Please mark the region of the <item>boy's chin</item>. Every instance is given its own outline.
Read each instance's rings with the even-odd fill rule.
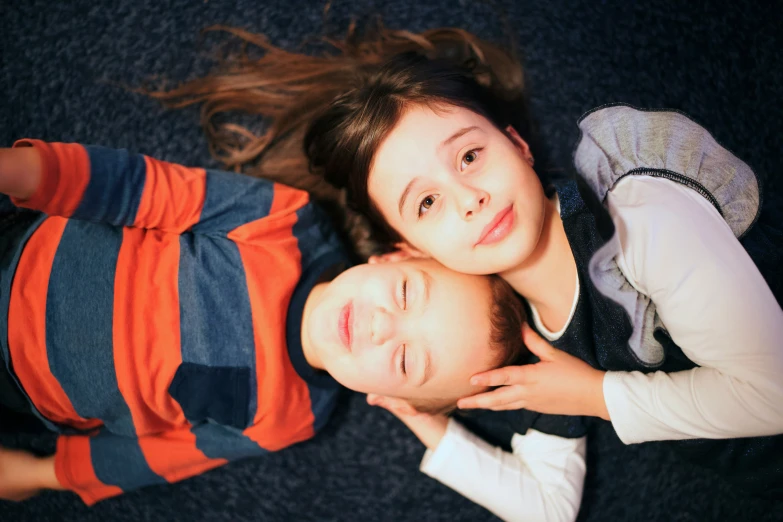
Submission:
[[[341,376],[339,371],[331,372],[328,366],[324,371],[330,375],[339,385],[349,390],[361,393],[365,393],[361,386],[355,386],[355,383],[352,382],[351,379],[346,379]]]

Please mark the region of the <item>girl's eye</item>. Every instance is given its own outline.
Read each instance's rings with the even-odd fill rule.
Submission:
[[[407,346],[403,344],[403,349],[401,358],[400,359],[400,368],[403,375],[407,375],[406,366],[406,356]]]
[[[429,195],[422,199],[419,206],[418,213],[418,217],[420,217],[424,214],[427,213],[434,204],[438,197],[434,195]]]
[[[474,150],[467,151],[463,157],[461,164],[461,170],[464,170],[469,165],[473,163],[477,160],[479,155],[480,149],[472,149]]]
[[[402,296],[403,310],[407,310],[407,279],[403,281],[402,288]]]

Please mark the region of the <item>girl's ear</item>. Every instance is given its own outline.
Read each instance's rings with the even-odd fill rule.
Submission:
[[[534,159],[529,146],[527,142],[519,135],[515,128],[510,125],[505,128],[505,130],[509,138],[512,142],[518,149],[522,155],[525,160],[529,162],[532,167]]]
[[[405,253],[410,258],[425,259],[431,257],[425,253],[413,246],[406,242],[398,242],[393,246],[398,250]]]

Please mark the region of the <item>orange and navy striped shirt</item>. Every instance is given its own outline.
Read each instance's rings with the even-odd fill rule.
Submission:
[[[49,427],[60,432],[54,466],[61,485],[78,493],[87,504],[142,486],[181,480],[238,458],[264,454],[312,437],[329,416],[336,400],[337,382],[307,365],[301,348],[300,329],[305,300],[321,274],[350,260],[328,218],[302,191],[233,173],[183,167],[125,151],[91,146],[22,140],[14,146],[34,146],[41,154],[44,166],[40,187],[30,199],[13,203],[42,213],[12,257],[0,301],[0,317],[7,317],[7,335],[0,335],[3,358],[35,411]]]

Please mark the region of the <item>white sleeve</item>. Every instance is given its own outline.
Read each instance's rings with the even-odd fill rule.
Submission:
[[[635,288],[651,298],[662,322],[672,339],[699,368],[673,373],[607,372],[603,386],[607,408],[617,434],[626,444],[657,440],[704,438],[715,439],[770,435],[783,432],[783,312],[757,268],[719,213],[707,200],[693,190],[670,181],[651,177],[635,177],[620,181],[608,196],[607,203],[616,225],[623,251],[617,258],[619,268]]]
[[[531,429],[525,435],[515,434],[511,443],[513,453],[509,453],[484,441],[451,418],[446,433],[435,450],[427,450],[420,466],[421,471],[490,511],[502,519],[508,521],[572,521],[576,519],[581,501],[585,472],[586,437],[570,439],[545,434]]]

